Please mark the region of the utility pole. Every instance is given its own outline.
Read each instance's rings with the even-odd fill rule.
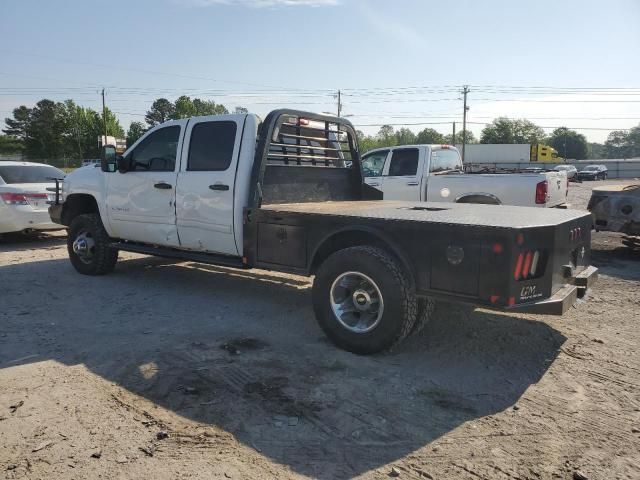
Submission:
[[[466,134],[466,122],[467,112],[469,108],[467,105],[467,95],[469,92],[469,86],[464,84],[462,93],[463,93],[463,121],[462,144],[462,160],[464,164],[465,158]]]
[[[341,96],[341,92],[342,91],[338,90],[337,95],[337,116],[340,117],[341,115],[342,107]]]
[[[105,90],[103,87],[102,92],[102,96],[103,112],[104,132],[104,141],[102,146],[104,147],[106,145],[107,141],[107,120],[106,113],[105,94]]]
[[[452,145],[455,146],[456,144],[456,122],[453,122],[452,142]]]

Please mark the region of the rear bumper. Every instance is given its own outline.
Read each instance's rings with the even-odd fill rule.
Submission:
[[[63,226],[53,222],[52,221],[47,211],[35,211],[27,206],[21,206],[16,208],[9,208],[3,209],[0,221],[0,233],[8,233],[32,230],[58,230],[64,228]]]
[[[507,309],[510,311],[516,311],[526,313],[532,313],[552,315],[562,315],[577,302],[577,299],[585,296],[589,288],[597,281],[598,275],[598,270],[595,266],[590,266],[575,276],[571,278],[569,283],[564,286],[548,299],[537,302],[522,304],[517,305]]]

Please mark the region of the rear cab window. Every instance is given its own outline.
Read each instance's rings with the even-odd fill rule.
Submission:
[[[437,148],[432,150],[431,154],[429,172],[432,173],[436,173],[454,171],[462,171],[462,161],[459,153],[457,150],[446,148]]]

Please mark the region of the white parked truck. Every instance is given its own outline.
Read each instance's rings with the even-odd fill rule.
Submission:
[[[382,200],[380,191],[364,184],[356,132],[346,119],[289,110],[275,110],[262,121],[256,115],[242,114],[196,117],[168,122],[148,131],[120,157],[113,146],[104,147],[100,168],[79,168],[57,183],[56,201],[50,208],[51,219],[68,227],[68,253],[74,269],[85,275],[103,275],[115,268],[121,250],[243,269],[256,268],[314,276],[311,298],[317,320],[330,339],[345,350],[365,354],[388,349],[419,328],[432,314],[436,299],[468,303],[502,310],[562,314],[596,281],[597,270],[589,266],[591,217],[587,212],[478,205],[450,205]],[[251,302],[250,288],[245,297]]]
[[[533,172],[513,174],[476,174],[464,173],[461,157],[456,147],[445,145],[408,145],[373,150],[363,155],[363,170],[367,184],[384,192],[384,200],[403,200],[460,203],[471,203],[542,207],[565,207],[568,188],[566,172],[553,171]]]

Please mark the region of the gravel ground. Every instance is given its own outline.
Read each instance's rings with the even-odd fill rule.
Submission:
[[[77,275],[68,261],[62,234],[35,239],[11,238],[0,244],[0,478],[85,479],[339,478],[476,479],[640,479],[640,405],[639,308],[640,256],[622,248],[618,234],[594,233],[594,260],[602,275],[590,297],[563,317],[499,314],[480,310],[470,313],[454,308],[441,311],[420,335],[412,338],[393,354],[361,358],[339,350],[327,342],[313,319],[307,278],[261,271],[234,271],[218,267],[125,254],[112,275],[96,278]],[[575,208],[585,208],[593,181],[571,186],[570,199]]]

